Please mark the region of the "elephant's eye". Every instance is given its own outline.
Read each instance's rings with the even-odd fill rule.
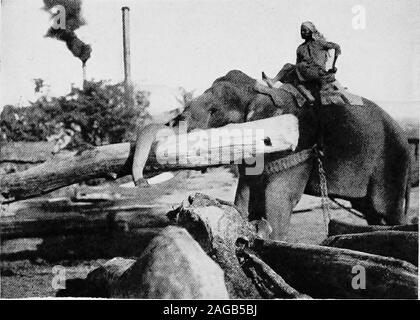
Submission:
[[[209,113],[212,114],[213,114],[218,111],[218,109],[214,107],[212,107],[209,109]]]

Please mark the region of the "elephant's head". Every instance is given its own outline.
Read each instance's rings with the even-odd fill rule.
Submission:
[[[212,86],[201,95],[190,102],[186,107],[184,111],[177,119],[177,121],[187,121],[189,131],[197,128],[204,129],[212,127],[220,127],[230,123],[238,123],[246,121],[247,107],[253,99],[255,94],[252,89],[255,81],[239,71],[231,71],[225,76],[215,80]]]
[[[302,109],[297,106],[292,95],[288,92],[284,91],[279,91],[276,95],[276,102],[267,94],[261,94],[255,90],[256,81],[240,71],[235,70],[229,72],[224,76],[215,80],[211,87],[198,97],[194,99],[187,105],[185,109],[174,121],[175,126],[182,121],[186,122],[187,130],[214,128],[224,126],[230,123],[239,123],[267,118],[278,115],[291,113],[297,116],[301,123],[301,117]],[[301,135],[306,136],[305,132],[300,131]]]

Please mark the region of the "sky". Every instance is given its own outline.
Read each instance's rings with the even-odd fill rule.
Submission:
[[[273,77],[286,62],[295,63],[297,46],[302,42],[299,31],[302,21],[312,20],[328,40],[340,43],[342,53],[337,62],[337,79],[352,92],[364,96],[381,104],[392,116],[399,117],[417,115],[420,105],[420,0],[299,0],[265,1],[245,0],[136,0],[83,0],[82,14],[87,23],[75,32],[81,39],[92,46],[92,55],[87,64],[87,79],[103,79],[118,83],[123,77],[121,6],[130,6],[130,32],[132,75],[133,80],[140,88],[157,86],[174,87],[181,86],[198,94],[210,86],[213,81],[233,69],[238,69],[255,78],[260,78],[262,70]],[[50,87],[50,95],[65,95],[73,84],[80,86],[82,82],[81,62],[69,52],[64,43],[44,36],[51,25],[50,14],[42,10],[43,0],[1,0],[1,107],[6,104],[26,105],[28,100],[35,100],[33,78],[42,78]],[[365,19],[357,20],[363,12]]]

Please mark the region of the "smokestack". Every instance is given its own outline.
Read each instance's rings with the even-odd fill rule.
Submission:
[[[82,68],[83,84],[83,88],[87,87],[86,86],[86,64],[84,63],[82,63]]]
[[[122,16],[123,38],[123,47],[124,69],[124,81],[126,100],[126,106],[128,107],[133,106],[134,103],[133,98],[133,94],[131,78],[131,63],[130,48],[129,25],[129,7],[122,7]]]
[[[124,65],[124,76],[125,76],[124,80],[127,84],[131,83],[131,76],[130,55],[130,48],[129,27],[129,7],[122,7],[122,12],[123,34],[123,43]]]

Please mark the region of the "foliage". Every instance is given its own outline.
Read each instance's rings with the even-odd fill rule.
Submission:
[[[74,139],[77,145],[72,144],[73,148],[81,144],[99,145],[133,140],[135,136],[136,126],[141,124],[148,116],[146,109],[149,103],[147,93],[139,90],[134,90],[132,107],[128,107],[125,102],[124,83],[110,84],[104,81],[86,81],[83,89],[73,87],[68,95],[57,97],[50,97],[42,96],[26,107],[5,106],[0,117],[0,126],[1,132],[0,141],[43,141],[56,132],[58,126],[61,122],[67,130],[75,126],[81,129],[77,134],[80,138]]]

